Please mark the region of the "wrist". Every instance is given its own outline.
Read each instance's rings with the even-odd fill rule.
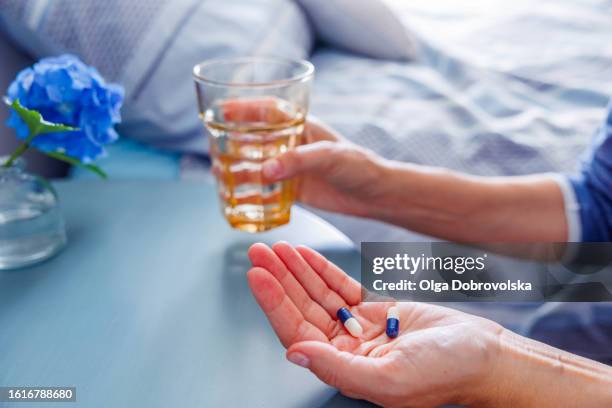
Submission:
[[[554,348],[539,342],[526,338],[505,329],[499,333],[495,362],[490,366],[490,371],[482,381],[482,386],[478,388],[472,397],[473,405],[488,407],[523,406],[551,407],[564,406],[612,406],[612,368],[596,362]]]
[[[470,395],[470,406],[487,407],[522,406],[530,406],[529,396],[533,394],[532,388],[535,384],[531,381],[521,381],[531,375],[529,358],[524,358],[523,349],[514,346],[517,335],[506,329],[501,329],[497,335],[496,344],[492,346],[493,352],[488,369]]]
[[[396,203],[398,198],[398,187],[401,191],[401,184],[406,181],[401,179],[397,173],[394,162],[383,158],[368,150],[363,149],[359,150],[365,159],[358,171],[362,172],[369,175],[366,179],[366,192],[361,195],[359,200],[362,211],[356,215],[371,219],[390,222],[389,215],[397,207]]]
[[[409,165],[403,164],[374,155],[371,159],[377,181],[373,187],[374,200],[369,200],[370,205],[369,208],[368,217],[393,224],[401,225],[400,219],[411,203],[408,200],[412,181],[411,172],[406,169]]]
[[[444,403],[449,404],[470,407],[504,407],[513,405],[505,405],[505,401],[509,401],[504,389],[507,385],[503,380],[509,368],[507,362],[512,361],[505,356],[506,352],[502,346],[502,337],[506,330],[499,324],[489,321],[491,326],[482,329],[476,338],[481,350],[480,357],[472,360],[479,368],[467,379],[466,383],[456,388],[457,393]]]

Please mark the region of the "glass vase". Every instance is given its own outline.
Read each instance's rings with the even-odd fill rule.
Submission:
[[[50,183],[41,177],[27,173],[24,169],[24,161],[19,159],[10,167],[0,167],[0,270],[20,268],[43,261],[59,252],[66,245],[66,237],[65,224],[60,209],[57,195]],[[0,163],[4,163],[6,158],[0,158]]]

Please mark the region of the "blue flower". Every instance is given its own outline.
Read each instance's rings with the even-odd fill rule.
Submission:
[[[113,126],[121,122],[120,110],[124,96],[124,89],[119,85],[107,83],[94,67],[87,66],[74,55],[64,55],[57,57],[46,58],[20,72],[8,88],[8,96],[11,101],[18,99],[24,107],[36,110],[48,121],[76,127],[79,131],[42,134],[33,139],[32,145],[45,152],[60,152],[86,163],[105,155],[104,145],[114,142],[119,138]],[[6,125],[15,129],[19,139],[26,139],[29,134],[29,129],[16,112],[12,111]]]

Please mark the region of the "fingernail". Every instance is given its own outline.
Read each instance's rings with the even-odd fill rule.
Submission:
[[[270,178],[277,178],[282,176],[281,172],[282,172],[281,166],[278,160],[274,159],[273,159],[266,161],[262,166],[262,171],[265,177]]]
[[[308,368],[309,364],[309,360],[308,357],[303,354],[298,352],[290,353],[287,357],[290,362],[299,366],[306,368]]]

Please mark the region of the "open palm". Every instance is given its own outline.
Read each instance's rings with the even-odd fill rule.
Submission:
[[[388,406],[433,406],[445,403],[462,403],[456,400],[456,390],[483,378],[496,349],[496,338],[501,328],[493,322],[446,308],[420,303],[399,303],[400,319],[400,335],[392,340],[385,335],[387,309],[396,303],[388,302],[362,302],[362,292],[360,284],[318,253],[306,247],[297,247],[281,242],[271,248],[262,244],[254,244],[248,252],[254,267],[248,272],[249,285],[283,345],[288,349],[287,354],[290,360],[309,369],[323,381],[337,388],[346,395]],[[352,337],[335,316],[340,307],[347,307],[365,329],[361,338]]]

